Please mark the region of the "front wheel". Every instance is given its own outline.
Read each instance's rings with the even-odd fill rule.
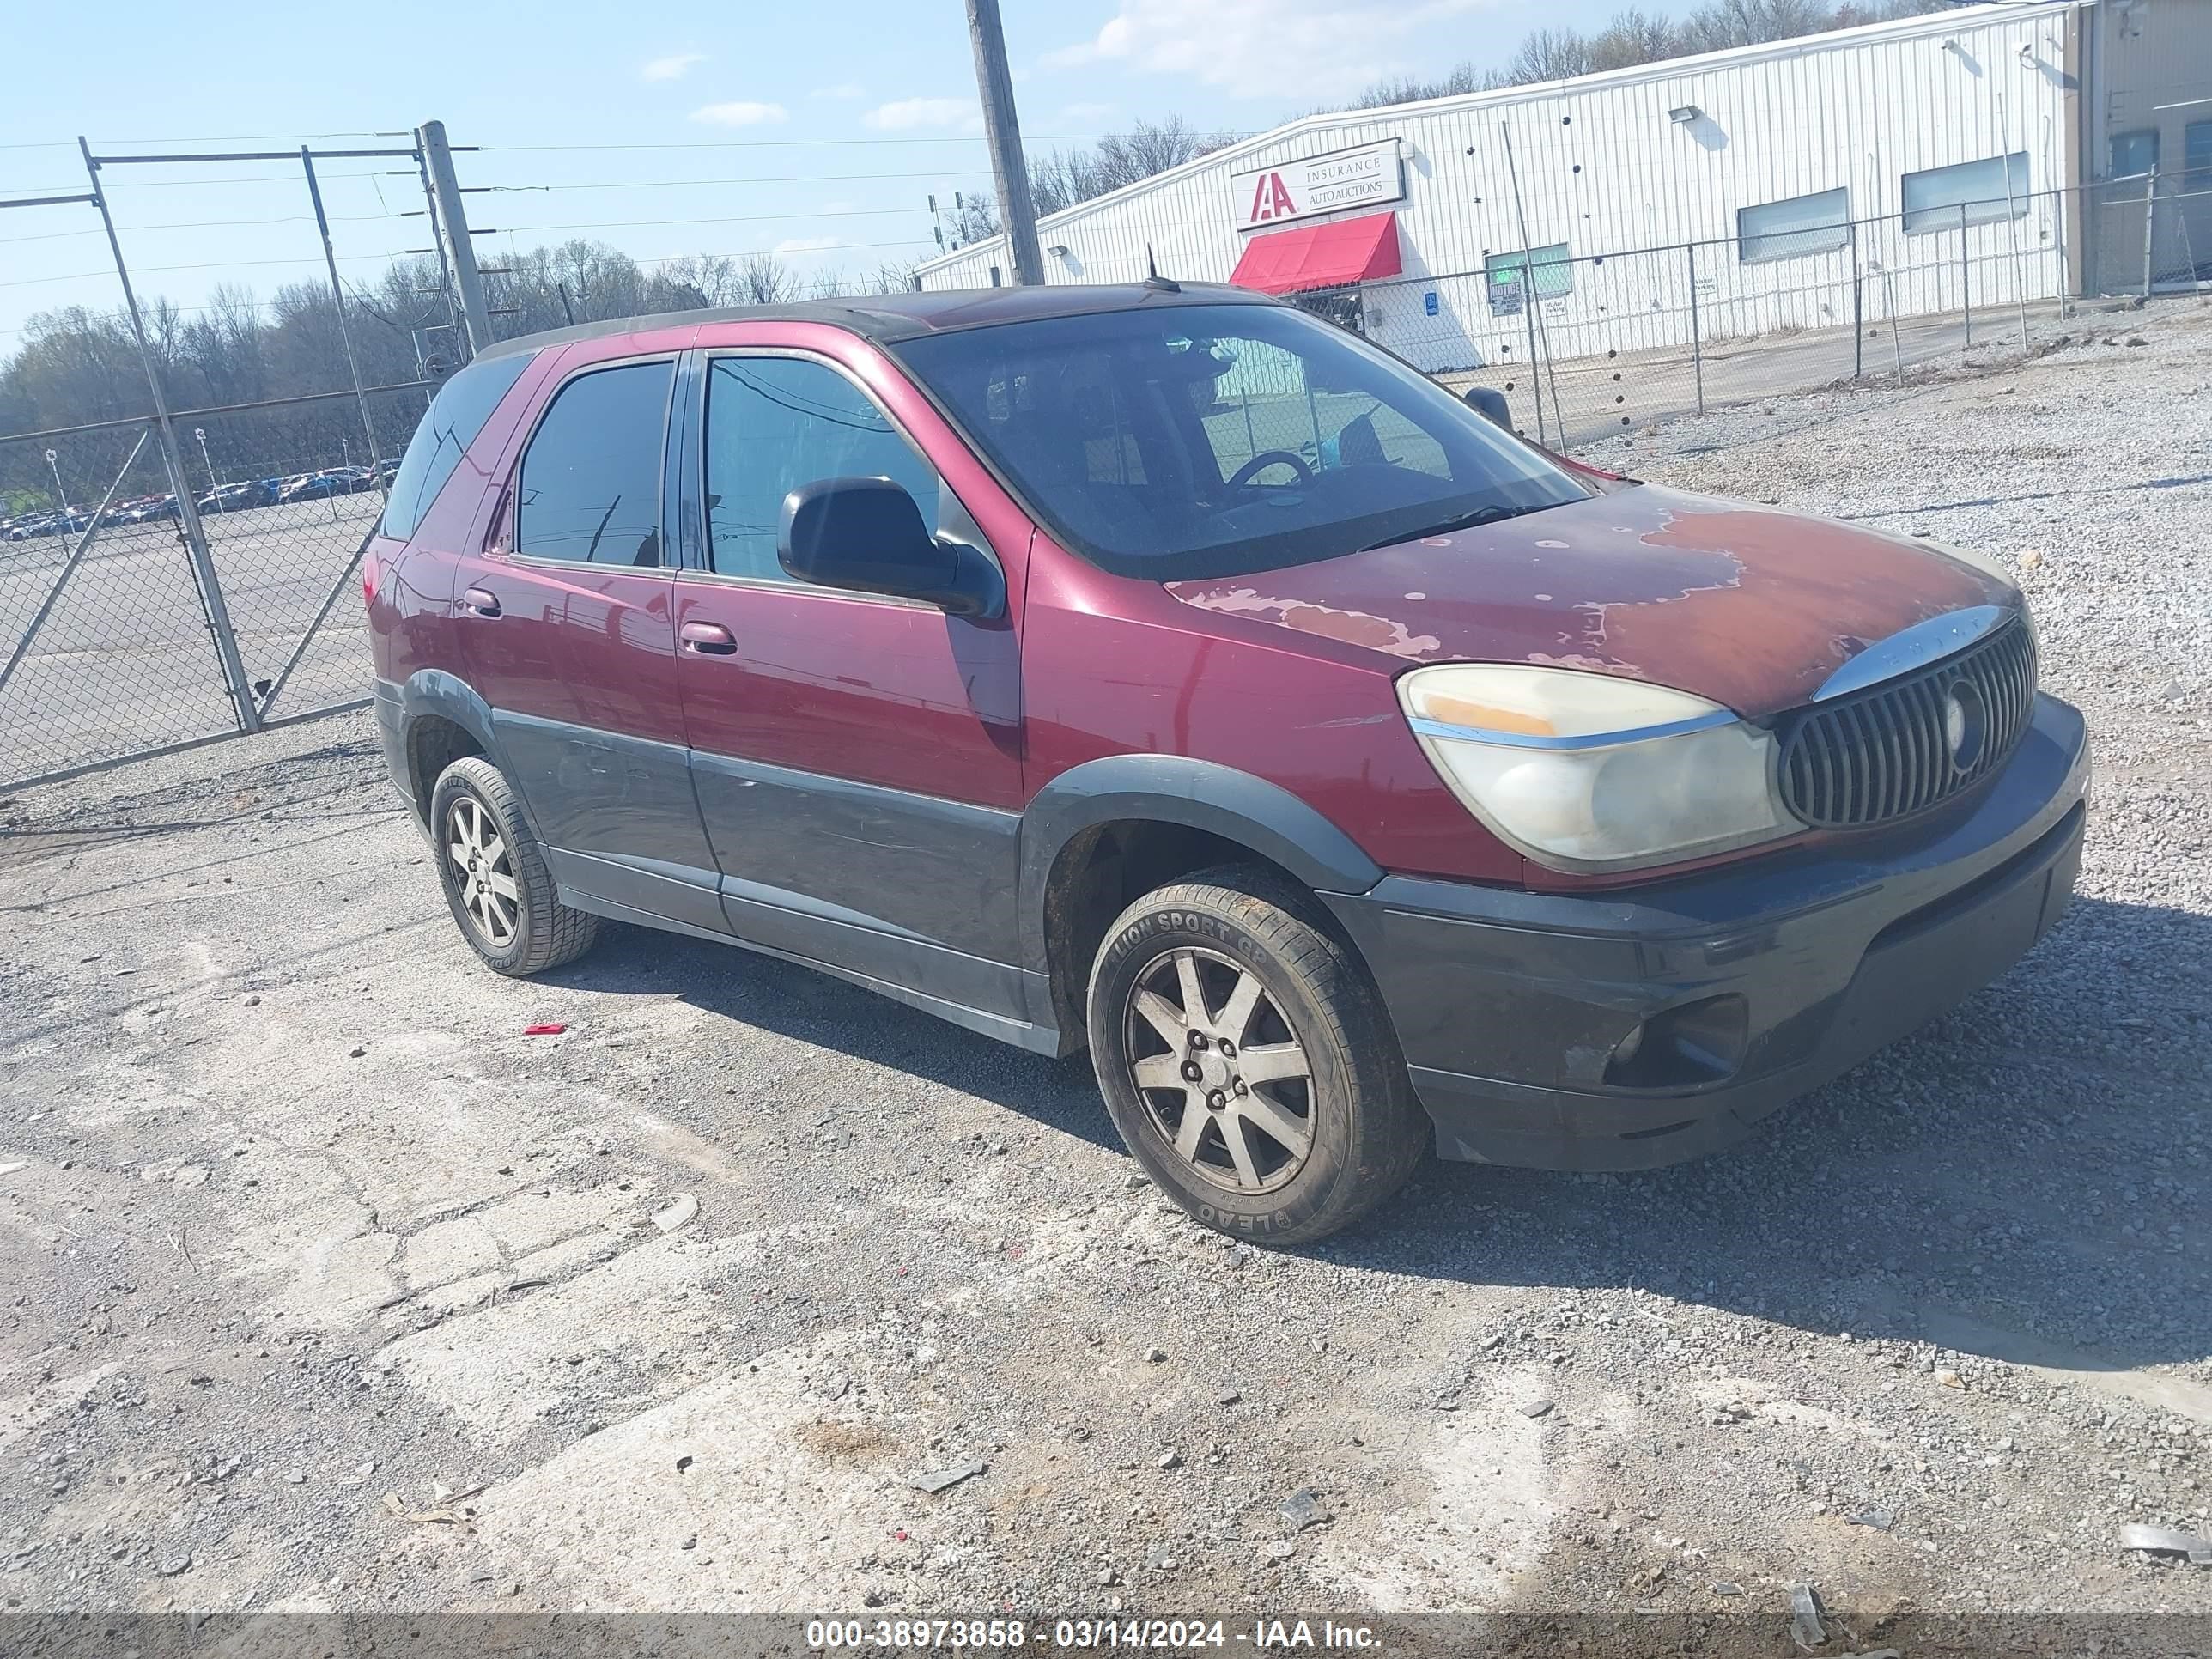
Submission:
[[[1430,1135],[1378,993],[1352,951],[1320,925],[1311,897],[1265,871],[1235,868],[1210,872],[1145,895],[1119,917],[1098,951],[1090,982],[1087,1018],[1093,1060],[1106,1103],[1124,1141],[1153,1180],[1198,1219],[1224,1232],[1283,1245],[1310,1241],[1340,1231],[1398,1189],[1418,1164]]]

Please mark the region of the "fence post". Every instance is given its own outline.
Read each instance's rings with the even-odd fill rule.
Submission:
[[[334,249],[309,147],[302,145],[301,157],[322,242],[343,349],[368,447],[373,481],[381,494],[384,484],[374,427],[345,313],[345,298],[336,266]]]
[[[1896,382],[1901,388],[1904,380],[1904,368],[1902,359],[1901,334],[1899,325],[1896,306],[1893,270],[1885,269],[1884,272],[1888,314],[1892,335]]]
[[[1968,254],[1968,233],[1965,217],[1965,208],[1963,204],[1960,207],[1960,267],[1964,323],[1964,344],[1969,347],[1972,344],[1971,292],[1971,272]]]
[[[1543,420],[1540,375],[1546,372],[1549,357],[1548,350],[1542,352],[1543,363],[1534,360],[1538,356],[1536,307],[1537,299],[1534,249],[1529,246],[1527,222],[1517,175],[1517,167],[1507,125],[1501,119],[1499,126],[1514,196],[1522,245],[1524,318],[1528,325],[1532,357],[1530,371],[1532,387],[1537,390],[1540,432],[1540,442],[1543,441]],[[1558,449],[1564,453],[1569,447],[1564,410],[1559,404],[1555,380],[1553,383],[1553,413],[1561,428]]]
[[[113,222],[88,142],[81,134],[78,143],[90,182],[94,203],[100,214],[152,398],[160,447],[178,506],[179,528],[240,730],[249,734],[260,729],[258,716],[184,465],[179,450],[156,362],[149,343]]]
[[[2157,178],[2157,164],[2154,161],[2146,176],[2142,297],[2147,301],[2153,291],[2155,218],[2155,191]]]
[[[1702,331],[1698,295],[1694,243],[1685,243],[1685,250],[1687,259],[1693,369],[1695,380],[1697,411],[1701,416],[1705,412],[1702,365]]]
[[[1863,288],[1863,274],[1859,256],[1856,221],[1853,221],[1850,227],[1850,245],[1853,268],[1852,288],[1852,313],[1854,339],[1854,380],[1863,376],[1863,341],[1864,336]]]

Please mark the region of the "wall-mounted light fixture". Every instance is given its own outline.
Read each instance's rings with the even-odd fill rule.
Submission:
[[[1059,258],[1066,258],[1070,252],[1069,246],[1063,244],[1056,244],[1048,246],[1048,252],[1054,256]]]
[[[1692,104],[1671,108],[1668,112],[1668,120],[1678,125],[1689,125],[1701,118],[1704,112],[1698,106]]]

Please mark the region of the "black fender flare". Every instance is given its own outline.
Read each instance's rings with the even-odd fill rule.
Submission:
[[[419,670],[399,689],[402,719],[408,726],[420,718],[434,715],[444,718],[467,732],[497,764],[498,749],[491,709],[472,687],[455,675],[441,670]]]
[[[414,785],[411,772],[415,726],[424,717],[443,718],[469,734],[491,763],[506,770],[491,708],[467,682],[444,670],[419,670],[396,689],[403,760],[410,769],[408,784]],[[415,802],[417,817],[426,822],[429,809],[428,787],[435,779],[422,780],[423,798]],[[528,815],[527,803],[521,809]]]
[[[1250,848],[1317,892],[1359,893],[1372,888],[1386,873],[1344,830],[1305,801],[1277,784],[1220,763],[1176,756],[1133,753],[1102,757],[1075,766],[1048,781],[1029,802],[1020,827],[1018,904],[1024,965],[1041,974],[1050,970],[1046,907],[1054,867],[1063,850],[1083,831],[1103,823],[1127,819],[1165,823],[1210,832]]]

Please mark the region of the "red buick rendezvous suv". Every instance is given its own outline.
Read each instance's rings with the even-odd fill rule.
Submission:
[[[731,943],[820,969],[992,1036],[1055,1056],[1088,1046],[1110,1115],[1147,1174],[1206,1223],[1280,1243],[1325,1236],[1392,1194],[1432,1143],[1444,1158],[1589,1171],[1644,1169],[1712,1149],[2003,972],[2053,923],[2076,878],[2090,768],[2081,717],[2037,689],[2037,641],[2020,591],[1990,564],[1936,544],[1599,474],[1528,446],[1396,359],[1297,310],[1236,289],[1161,283],[928,294],[595,324],[499,345],[444,386],[408,451],[365,564],[380,727],[393,775],[428,831],[460,933],[495,970],[532,975],[587,950],[605,917]]]

